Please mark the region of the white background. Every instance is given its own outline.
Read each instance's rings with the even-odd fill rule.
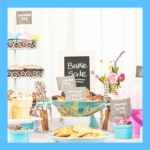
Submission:
[[[105,67],[107,67],[110,60],[116,59],[119,53],[123,50],[127,51],[123,55],[119,60],[117,64],[120,68],[120,73],[125,73],[126,79],[121,85],[124,87],[131,87],[134,85],[142,85],[142,79],[135,77],[137,64],[142,66],[143,59],[142,61],[142,33],[142,17],[143,15],[142,8],[21,8],[17,9],[13,8],[8,8],[8,32],[12,32],[14,34],[26,32],[34,35],[38,35],[40,39],[39,44],[39,49],[37,50],[26,51],[24,50],[17,51],[16,64],[19,65],[34,64],[43,66],[45,70],[46,74],[45,78],[41,80],[43,80],[46,82],[47,94],[48,97],[56,94],[60,94],[57,88],[56,78],[59,72],[58,63],[58,51],[95,51],[95,72],[100,75],[104,75],[104,70],[103,66],[99,62],[100,58],[104,60]],[[22,11],[31,10],[33,16],[32,25],[26,25],[24,30],[24,25],[15,25],[15,18],[16,10]],[[20,91],[27,89],[28,93],[34,92],[34,84],[37,79],[17,79],[17,87]],[[13,65],[14,63],[14,53],[12,50],[8,52],[8,66]],[[94,92],[103,94],[103,86],[100,81],[96,80],[96,91],[92,91]],[[8,89],[14,89],[14,83],[13,79],[8,79]],[[57,111],[55,107],[53,107],[53,117],[59,117],[59,113]],[[96,113],[97,117],[100,115]]]

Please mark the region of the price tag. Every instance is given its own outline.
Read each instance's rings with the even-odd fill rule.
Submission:
[[[87,100],[86,91],[86,87],[78,87],[74,88],[70,88],[65,90],[65,100],[68,102],[72,102],[76,100],[79,102],[86,102]]]

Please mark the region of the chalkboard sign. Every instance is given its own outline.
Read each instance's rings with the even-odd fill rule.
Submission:
[[[65,90],[65,101],[70,102],[74,102],[72,101],[77,100],[79,102],[86,102],[87,100],[86,91],[86,87],[77,87],[75,88],[70,88]]]
[[[85,87],[89,89],[90,89],[90,67],[89,63],[90,65],[90,60],[89,56],[74,56],[72,57],[64,57],[64,64],[65,68],[64,66],[65,71],[64,69],[65,76],[69,76],[73,75],[75,76],[76,86],[79,87]]]
[[[64,77],[59,77],[55,78],[57,79],[58,88],[59,90],[63,90],[69,88],[76,87],[75,77],[73,76],[66,76]]]
[[[136,77],[141,77],[142,79],[143,75],[143,67],[141,66],[137,66],[136,69]]]
[[[114,100],[110,101],[110,105],[111,115],[113,117],[122,117],[124,115],[131,115],[131,108],[130,99],[123,99],[121,100]]]
[[[17,25],[26,24],[32,24],[32,11],[16,11],[16,19]]]

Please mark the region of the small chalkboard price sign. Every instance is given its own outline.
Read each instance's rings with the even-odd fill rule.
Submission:
[[[28,24],[32,24],[32,11],[16,11],[16,19],[17,25],[19,25],[24,24],[22,25]]]
[[[56,78],[57,80],[58,89],[61,90],[63,90],[69,88],[76,87],[75,78],[74,76],[65,76],[63,77],[58,77]]]
[[[70,102],[74,102],[72,101],[77,100],[79,102],[86,102],[87,100],[86,91],[86,87],[77,87],[75,88],[70,88],[65,90],[65,101]]]
[[[89,89],[90,89],[90,60],[89,56],[73,56],[71,57],[67,56],[69,57],[64,57],[64,72],[65,76],[69,76],[74,75],[75,77],[75,79],[77,87],[85,87]]]
[[[110,105],[111,115],[113,117],[122,117],[124,115],[131,115],[131,108],[130,99],[123,99],[121,100],[114,100],[110,101]]]
[[[137,66],[136,69],[136,77],[141,77],[142,79],[143,75],[143,66]]]

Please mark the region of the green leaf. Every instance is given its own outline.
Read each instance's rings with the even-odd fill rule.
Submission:
[[[114,66],[114,72],[117,73],[119,69],[119,67]]]

